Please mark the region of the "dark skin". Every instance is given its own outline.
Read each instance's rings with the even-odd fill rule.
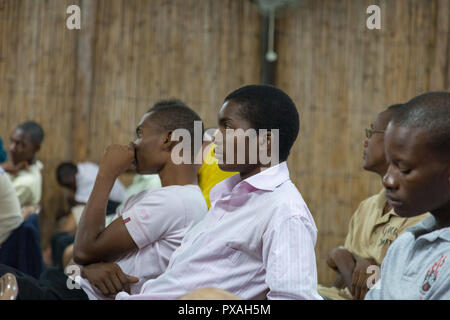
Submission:
[[[241,129],[245,131],[252,128],[251,124],[248,120],[243,118],[240,112],[241,105],[232,101],[226,101],[222,106],[219,112],[218,117],[219,130],[223,138],[218,140],[217,141],[217,136],[214,142],[216,145],[215,152],[215,156],[219,161],[219,166],[221,170],[229,172],[239,172],[242,180],[246,179],[261,172],[265,168],[271,167],[268,165],[262,165],[258,158],[255,164],[250,164],[249,138],[245,138],[245,161],[242,165],[238,163],[238,140],[242,135],[234,136],[234,158],[232,163],[227,163],[227,151],[225,146],[232,141],[227,142],[226,128],[236,130]],[[262,148],[267,148],[267,154],[270,155],[271,140],[270,131],[269,131],[266,137],[258,136],[258,151]]]
[[[389,167],[383,179],[383,183],[386,189],[388,201],[398,215],[405,217],[413,217],[428,211],[436,218],[437,228],[450,227],[450,159],[430,148],[430,138],[427,132],[421,128],[407,128],[390,123],[386,133],[386,155],[389,162]]]
[[[76,173],[74,174],[68,174],[62,177],[61,182],[60,184],[65,188],[71,191],[76,192]]]
[[[67,197],[68,204],[72,207],[76,205],[82,203],[78,203],[75,199],[76,187],[77,189],[76,180],[76,173],[74,174],[68,174],[62,177],[60,183],[61,186],[67,190],[68,190]]]
[[[35,145],[32,141],[30,134],[19,128],[14,130],[10,137],[10,142],[9,149],[10,157],[11,161],[1,165],[4,170],[12,174],[15,174],[21,170],[26,169],[31,165],[35,163],[35,155],[40,149],[40,145]]]
[[[97,178],[94,187],[79,223],[74,244],[74,261],[81,265],[91,265],[83,271],[89,281],[95,282],[100,290],[107,287],[111,293],[113,288],[117,289],[119,283],[123,284],[121,290],[129,289],[122,281],[127,275],[119,275],[122,271],[111,263],[105,266],[104,262],[111,262],[124,254],[138,249],[127,229],[122,219],[116,219],[105,229],[105,215],[108,198],[115,181],[119,175],[127,171],[131,167],[135,167],[137,172],[141,174],[159,174],[163,186],[197,184],[197,174],[195,165],[184,164],[180,165],[174,164],[171,159],[171,151],[178,142],[170,140],[172,132],[162,130],[157,123],[152,120],[152,113],[147,113],[142,118],[137,128],[137,140],[127,146],[121,145],[112,145],[108,147],[100,164]],[[99,285],[98,279],[106,279]],[[112,287],[107,283],[116,285]]]
[[[371,265],[377,265],[376,261],[370,258],[368,259],[355,257],[351,252],[344,248],[339,247],[332,250],[327,261],[328,266],[338,273],[333,286],[341,289],[348,287],[352,295],[354,300],[363,300],[369,289],[367,286],[367,279],[372,275],[367,273],[367,268]],[[363,166],[365,170],[373,172],[383,177],[387,171],[388,165],[385,154],[384,145],[384,133],[377,131],[384,131],[391,117],[391,113],[386,111],[377,115],[376,120],[369,126],[374,131],[371,137],[364,140],[364,153]],[[390,206],[387,202],[382,213],[385,214],[391,210]]]

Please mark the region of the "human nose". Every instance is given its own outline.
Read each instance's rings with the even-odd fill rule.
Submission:
[[[382,182],[385,188],[389,190],[394,190],[398,189],[398,181],[395,176],[393,168],[394,167],[390,164],[387,169],[386,173],[383,177]]]

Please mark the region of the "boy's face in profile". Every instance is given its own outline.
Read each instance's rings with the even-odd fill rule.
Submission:
[[[378,167],[386,164],[385,152],[384,147],[384,133],[379,131],[385,130],[385,126],[384,113],[379,113],[374,122],[370,124],[371,136],[366,138],[364,141],[363,166],[364,170],[373,170]]]
[[[214,142],[216,145],[215,152],[215,156],[219,161],[219,166],[223,171],[232,172],[239,172],[243,174],[253,171],[260,165],[256,164],[250,164],[249,147],[249,138],[244,136],[243,132],[252,128],[251,123],[242,117],[239,111],[242,106],[238,103],[231,101],[226,101],[222,106],[218,114],[219,130],[220,134],[215,136]],[[227,158],[227,145],[230,145],[234,143],[234,157],[228,156]],[[236,130],[241,129],[241,131],[235,131],[236,135],[227,137],[226,130]],[[244,153],[244,163],[240,163],[238,160],[238,153]],[[238,146],[240,145],[239,140],[244,141],[245,138],[245,144],[244,149],[239,150]]]
[[[413,217],[427,212],[436,213],[443,209],[448,209],[450,198],[449,164],[439,155],[428,147],[429,141],[428,135],[424,129],[420,128],[408,128],[396,125],[391,122],[388,126],[385,136],[385,149],[386,155],[389,165],[387,173],[383,178],[383,183],[386,189],[386,196],[390,205],[392,206],[397,214],[403,217]]]
[[[136,129],[136,134],[137,138],[134,143],[135,145],[135,158],[136,172],[140,174],[156,174],[166,161],[167,154],[164,151],[162,147],[164,142],[164,135],[162,131],[152,118],[152,113],[148,113],[143,116]]]
[[[15,165],[20,163],[20,162],[32,160],[34,156],[38,149],[37,147],[33,145],[30,135],[26,132],[19,128],[14,130],[10,138],[10,144],[9,149],[11,160]]]

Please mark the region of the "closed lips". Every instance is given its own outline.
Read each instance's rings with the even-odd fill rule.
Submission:
[[[401,201],[392,197],[388,195],[386,195],[386,197],[388,201],[393,207],[397,207],[401,205],[402,203]]]

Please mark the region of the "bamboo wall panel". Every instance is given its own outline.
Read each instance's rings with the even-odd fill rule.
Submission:
[[[0,3],[0,115],[2,122],[0,129],[0,135],[3,139],[5,148],[9,146],[9,137],[15,127],[24,121],[33,120],[41,124],[45,132],[45,140],[38,157],[44,164],[43,206],[44,210],[40,217],[42,234],[46,244],[53,225],[53,218],[56,209],[61,204],[62,194],[56,182],[54,170],[61,158],[71,158],[72,113],[75,90],[76,60],[74,60],[74,51],[76,47],[76,34],[65,28],[65,12],[68,5],[77,1],[2,1]]]

